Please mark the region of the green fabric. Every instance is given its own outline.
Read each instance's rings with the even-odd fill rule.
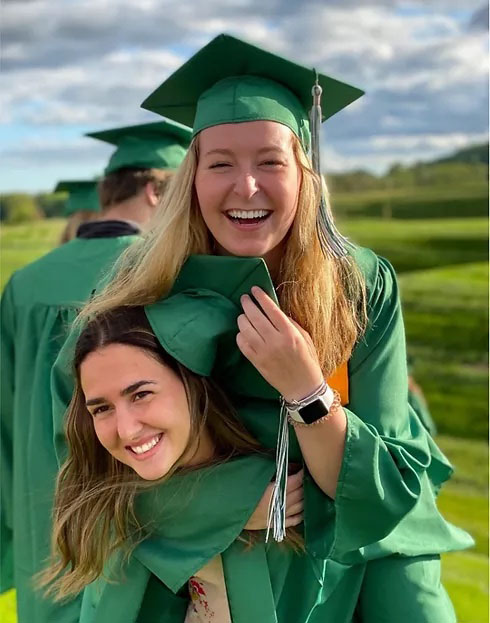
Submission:
[[[456,616],[449,598],[441,582],[441,570],[440,557],[436,555],[411,558],[393,556],[374,561],[367,566],[353,623],[456,623]],[[423,600],[419,599],[423,595]]]
[[[41,569],[49,553],[52,499],[58,466],[53,444],[53,424],[50,416],[52,400],[50,389],[51,368],[65,339],[70,323],[78,307],[89,297],[104,271],[112,267],[119,254],[134,240],[134,235],[119,238],[75,239],[15,273],[8,282],[1,300],[1,495],[2,560],[1,573],[4,590],[12,586],[17,589],[18,623],[52,623],[56,621],[78,621],[80,604],[78,599],[61,607],[43,599],[32,588],[32,575]]]
[[[64,215],[69,216],[79,211],[83,211],[100,212],[100,206],[97,188],[97,180],[89,180],[85,181],[62,181],[58,183],[53,192],[68,192],[68,198],[65,204]]]
[[[244,380],[231,367],[239,366],[245,375],[247,384],[252,388],[252,395],[257,396],[257,388],[265,391],[267,396],[275,398],[280,396],[262,378],[260,374],[241,355],[236,345],[237,317],[240,313],[240,297],[249,292],[253,286],[259,284],[277,301],[266,265],[261,259],[207,256],[195,256],[188,258],[168,297],[145,307],[145,313],[158,339],[167,352],[189,369],[203,376],[209,376],[213,370],[226,370],[230,381]],[[210,287],[195,288],[196,276],[203,270],[207,276],[203,278]],[[227,382],[226,389],[231,389]]]
[[[302,140],[305,147],[309,147],[308,113],[312,104],[311,90],[316,78],[315,71],[227,34],[221,34],[201,49],[160,85],[142,104],[143,108],[193,127],[195,135],[204,128],[225,123],[232,123],[257,120],[271,120],[287,125]],[[330,117],[363,95],[363,91],[320,73],[317,77],[323,90],[322,109],[324,119]]]
[[[150,526],[151,536],[138,546],[135,556],[143,563],[173,592],[177,593],[194,574],[216,555],[226,550],[239,536],[274,474],[275,464],[272,457],[256,455],[232,459],[228,462],[183,474],[177,474],[169,481],[139,496],[136,511],[143,524]],[[199,517],[199,531],[195,527],[195,519]],[[233,486],[239,481],[240,487]],[[203,490],[207,495],[199,494]]]
[[[193,133],[194,137],[203,129],[226,123],[235,123],[262,120],[274,121],[287,126],[299,137],[307,148],[310,144],[309,123],[307,113],[295,95],[288,89],[273,80],[256,76],[232,76],[218,82],[200,96],[197,105]]]
[[[165,540],[159,534],[138,546],[125,571],[127,586],[131,586],[132,573],[142,581],[131,592],[136,602],[146,609],[141,564],[162,582],[154,587],[163,608],[182,595],[193,568],[188,559],[204,564],[221,550],[234,623],[257,619],[260,605],[261,623],[319,623],[330,619],[350,623],[366,570],[374,559],[384,558],[388,567],[393,553],[414,557],[463,548],[473,543],[469,535],[445,522],[435,507],[434,492],[451,475],[451,467],[407,403],[407,378],[404,330],[396,281],[390,264],[365,249],[358,249],[355,258],[367,279],[369,322],[364,338],[358,343],[349,362],[350,402],[347,406],[348,428],[346,446],[335,502],[323,494],[306,472],[305,481],[305,554],[298,555],[276,543],[254,545],[247,560],[239,542],[229,543],[231,533],[237,534],[255,508],[253,498],[259,499],[265,483],[250,477],[248,467],[227,481],[228,464],[213,467],[214,478],[202,478],[195,484],[196,473],[181,474],[180,488],[185,491],[191,489],[194,512],[176,514],[174,522],[164,521]],[[271,289],[265,264],[260,260],[193,255],[185,265],[165,306],[158,302],[154,309],[165,309],[159,328],[167,341],[176,338],[182,356],[203,363],[192,351],[200,349],[200,335],[204,341],[219,339],[207,312],[209,296],[227,297],[238,315],[237,297],[250,282]],[[207,357],[217,362],[212,374],[229,395],[243,423],[266,448],[275,449],[278,426],[277,393],[264,382],[243,357],[235,357],[225,340],[214,349],[206,347]],[[58,360],[53,377],[58,396],[56,430],[61,431],[61,406],[70,396],[66,354],[73,347],[66,345]],[[144,619],[126,616],[118,601],[121,584],[103,586],[105,604],[112,603],[111,622],[152,621],[151,617]],[[301,462],[301,454],[294,432],[290,431],[290,462]],[[195,303],[204,291],[202,315],[196,315]],[[201,324],[203,331],[189,330],[189,321]],[[161,495],[164,510],[168,501],[179,497]],[[244,503],[240,496],[252,486],[252,493]],[[215,502],[217,494],[226,496],[226,504]],[[262,457],[249,457],[250,465],[262,461]],[[86,589],[84,599],[90,599],[94,588]],[[167,621],[184,621],[179,613]],[[254,598],[245,600],[243,587]],[[184,304],[172,307],[171,298]],[[218,526],[210,539],[210,526]]]
[[[172,170],[178,168],[184,158],[191,139],[192,132],[190,128],[169,120],[119,128],[85,134],[86,136],[118,146],[112,155],[104,172],[107,175],[122,168],[167,169]]]
[[[416,392],[409,389],[408,396],[408,401],[410,405],[417,414],[423,425],[430,434],[434,436],[437,432],[437,428],[426,402],[423,397]]]

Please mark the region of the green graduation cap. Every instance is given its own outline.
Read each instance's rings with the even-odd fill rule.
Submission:
[[[277,301],[273,285],[265,263],[261,258],[244,258],[201,255],[193,255],[188,258],[168,296],[145,307],[145,313],[159,341],[165,350],[187,368],[200,375],[218,377],[223,387],[232,392],[245,396],[278,400],[278,394],[263,378],[253,365],[242,356],[236,344],[237,318],[242,312],[240,297],[244,294],[249,294],[254,285],[259,286]],[[196,275],[200,275],[199,287],[196,287]]]
[[[160,85],[142,104],[143,108],[193,127],[193,137],[205,129],[217,125],[264,120],[277,122],[289,127],[300,140],[307,154],[310,150],[313,169],[321,176],[320,155],[320,128],[322,121],[332,116],[362,96],[364,91],[260,48],[227,34],[221,34],[201,49]],[[323,197],[318,208],[317,231],[322,250],[325,254],[338,258],[347,256],[348,241],[337,231],[326,201]]]
[[[270,120],[285,124],[302,140],[305,147],[309,149],[309,111],[312,105],[312,89],[317,77],[315,70],[303,66],[229,35],[222,33],[200,50],[167,79],[144,101],[141,107],[193,127],[193,135],[208,127],[221,124],[260,120]],[[318,74],[318,82],[323,91],[322,102],[323,120],[330,117],[363,95],[363,91],[323,74]]]
[[[105,170],[106,175],[122,168],[140,168],[175,169],[179,167],[184,157],[191,140],[192,134],[191,129],[177,122],[167,120],[163,121],[111,129],[103,131],[87,133],[86,136],[100,140],[116,146],[116,150],[112,155]]]
[[[76,212],[83,211],[100,212],[100,205],[97,190],[97,180],[65,180],[58,183],[53,192],[68,192],[68,199],[65,205],[65,215],[70,216]]]

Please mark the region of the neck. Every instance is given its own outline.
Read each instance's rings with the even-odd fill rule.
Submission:
[[[265,261],[273,282],[274,284],[279,277],[281,261],[284,250],[284,244],[281,242],[273,249],[261,257]],[[225,249],[215,242],[214,250],[213,254],[218,255],[228,256],[232,255]]]
[[[265,261],[273,282],[275,285],[279,277],[279,275],[282,257],[284,250],[283,244],[282,243],[263,256],[264,261]]]
[[[102,211],[99,220],[117,220],[135,223],[141,226],[145,226],[150,219],[152,212],[152,208],[138,196],[137,197],[131,198],[117,204],[112,205]]]
[[[208,463],[215,457],[215,447],[208,429],[204,427],[197,441],[189,451],[188,458],[184,456],[183,464],[187,466],[195,466]]]

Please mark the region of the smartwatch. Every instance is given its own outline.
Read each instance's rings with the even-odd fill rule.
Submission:
[[[322,394],[316,396],[312,401],[305,404],[299,404],[292,409],[288,404],[287,408],[288,414],[293,421],[307,425],[315,422],[328,414],[336,396],[330,386],[327,386]]]

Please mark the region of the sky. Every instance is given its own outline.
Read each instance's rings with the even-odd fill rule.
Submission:
[[[322,167],[331,173],[362,168],[380,174],[396,161],[405,164],[437,157],[468,145],[488,140],[488,5],[480,0],[348,0],[168,0],[3,0],[1,19],[0,125],[1,191],[49,192],[59,179],[86,179],[101,174],[111,152],[111,147],[82,135],[87,132],[160,119],[155,115],[139,108],[142,101],[192,54],[222,31],[230,33],[365,90],[366,95],[322,125]]]

